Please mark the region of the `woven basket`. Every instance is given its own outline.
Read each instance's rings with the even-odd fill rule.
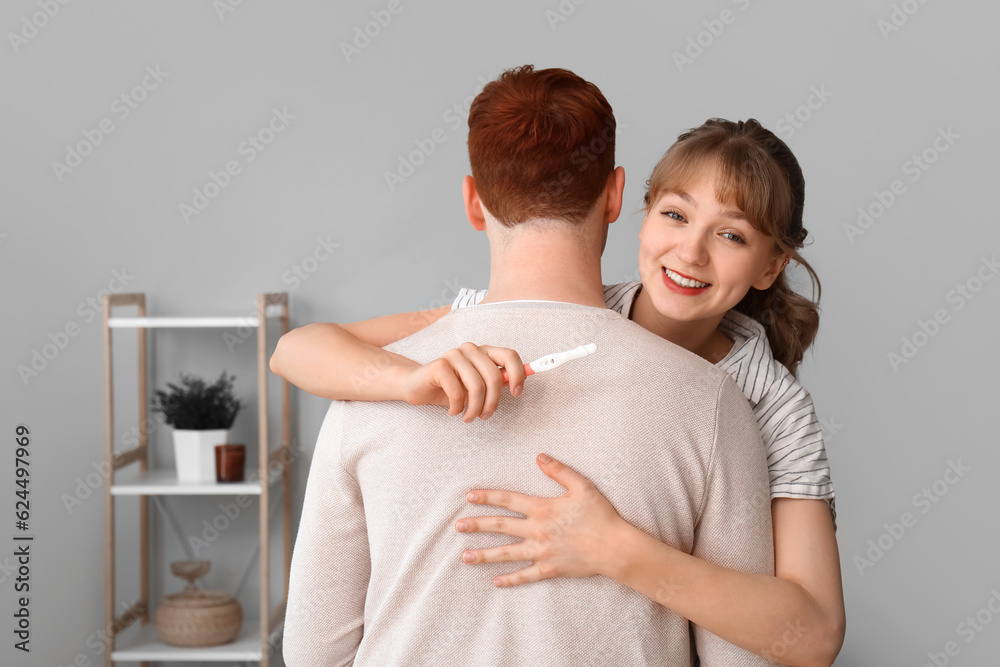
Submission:
[[[174,646],[195,647],[213,646],[232,642],[239,636],[242,625],[242,608],[232,595],[221,591],[200,591],[175,593],[165,597],[155,613],[154,624],[159,637],[166,643]]]

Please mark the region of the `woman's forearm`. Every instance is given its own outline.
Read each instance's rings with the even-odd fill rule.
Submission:
[[[363,341],[337,324],[329,323],[314,323],[289,331],[280,338],[270,361],[271,371],[307,392],[334,400],[403,400],[399,373],[420,365],[416,362]]]
[[[839,651],[843,638],[842,616],[835,610],[826,610],[801,584],[773,576],[746,573],[722,567],[674,549],[623,521],[621,535],[608,543],[614,545],[606,575],[659,603],[731,643],[763,657],[790,666],[831,665]]]

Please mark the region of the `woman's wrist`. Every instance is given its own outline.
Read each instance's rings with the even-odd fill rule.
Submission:
[[[408,379],[415,369],[419,369],[422,364],[404,357],[398,357],[390,360],[390,364],[381,371],[379,381],[381,389],[382,400],[395,400],[407,402],[413,404],[408,393]]]
[[[628,577],[629,567],[634,561],[641,548],[640,544],[645,534],[640,530],[619,517],[614,526],[603,542],[604,548],[604,556],[601,560],[598,574],[627,585],[625,581]]]

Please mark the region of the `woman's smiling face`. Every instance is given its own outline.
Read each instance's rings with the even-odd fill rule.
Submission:
[[[774,238],[755,229],[736,205],[717,201],[715,191],[715,170],[705,167],[680,191],[666,191],[650,205],[640,231],[639,271],[643,286],[656,310],[670,320],[690,322],[709,319],[719,319],[741,300],[751,288],[765,289],[771,285],[783,266],[785,257],[778,248]]]

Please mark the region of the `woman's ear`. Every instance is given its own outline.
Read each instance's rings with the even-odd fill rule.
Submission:
[[[787,265],[789,263],[790,257],[787,253],[779,252],[772,257],[767,266],[764,273],[751,285],[758,290],[767,290],[774,282]]]
[[[463,196],[467,217],[471,225],[478,231],[484,231],[486,227],[485,219],[475,182],[472,176],[468,175],[463,178]]]

